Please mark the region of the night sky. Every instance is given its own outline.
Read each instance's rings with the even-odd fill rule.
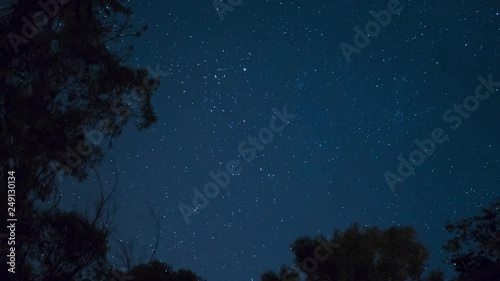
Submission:
[[[167,74],[152,100],[160,120],[148,130],[139,132],[131,123],[115,141],[98,172],[108,187],[119,177],[113,233],[115,238],[135,242],[135,262],[152,250],[155,229],[147,223],[149,205],[161,216],[162,233],[156,258],[179,267],[187,268],[210,280],[258,281],[265,270],[277,270],[281,264],[292,265],[293,256],[288,246],[300,236],[330,235],[334,229],[343,230],[354,222],[369,226],[411,225],[417,230],[419,238],[431,252],[428,269],[442,268],[451,277],[451,268],[442,262],[445,256],[441,248],[449,237],[443,228],[447,220],[453,221],[473,215],[499,196],[500,146],[498,128],[500,90],[489,91],[485,85],[479,92],[492,95],[474,104],[474,98],[469,98],[467,118],[454,111],[454,104],[462,104],[467,97],[474,96],[479,77],[500,81],[500,2],[492,0],[466,1],[400,1],[401,13],[391,15],[391,20],[369,44],[350,55],[348,62],[340,47],[342,41],[354,47],[355,28],[365,31],[365,25],[375,19],[369,12],[387,9],[389,1],[246,1],[225,12],[221,20],[211,1],[129,1],[134,13],[134,26],[150,25],[143,37],[124,40],[123,45],[134,45],[134,54],[129,63],[135,67],[158,69]],[[434,149],[404,182],[396,182],[392,193],[384,175],[385,171],[398,175],[399,155],[406,159],[417,147],[414,141],[430,138],[437,127],[449,138]],[[202,192],[205,185],[213,181],[209,173],[223,171],[231,160],[239,161],[240,174],[229,177],[231,182],[186,222],[179,208],[180,203],[193,208],[194,187]],[[82,208],[91,201],[98,188],[95,173],[87,181],[79,184],[66,177],[62,185],[64,203],[73,208]],[[250,153],[240,156],[239,146],[250,149],[249,137],[258,137],[260,131],[267,143],[259,143],[253,160]],[[284,112],[295,116],[285,125],[275,112]],[[272,118],[281,131],[268,135]],[[118,249],[112,248],[111,260],[117,261]],[[445,121],[442,116],[448,111],[450,120]]]

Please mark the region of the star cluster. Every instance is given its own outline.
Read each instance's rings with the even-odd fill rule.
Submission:
[[[398,166],[397,155],[406,155],[415,148],[412,140],[428,137],[431,130],[441,124],[442,113],[474,92],[478,76],[491,74],[499,81],[500,6],[497,1],[400,1],[404,8],[374,40],[348,63],[339,47],[340,42],[352,42],[356,27],[372,20],[369,11],[385,9],[386,1],[248,1],[225,13],[222,22],[211,1],[130,1],[137,25],[148,23],[149,30],[141,38],[124,40],[123,45],[132,44],[136,48],[130,64],[140,67],[157,66],[168,73],[152,99],[160,120],[148,130],[138,132],[130,125],[116,141],[99,172],[110,186],[118,175],[117,211],[114,223],[114,235],[125,241],[135,241],[137,261],[153,249],[155,229],[146,222],[150,205],[161,218],[161,235],[157,257],[177,267],[189,268],[210,280],[258,280],[260,273],[293,262],[289,246],[299,235],[329,235],[335,228],[344,229],[355,221],[369,226],[412,225],[431,252],[430,268],[442,268],[450,274],[450,268],[441,262],[444,256],[441,247],[448,237],[443,228],[447,220],[456,220],[473,214],[498,196],[499,141],[497,120],[500,101],[496,96],[485,102],[444,145],[436,148],[436,152],[403,183],[397,183],[395,194],[390,189],[382,173]],[[208,172],[222,170],[231,159],[240,159],[243,169],[205,208],[192,215],[190,224],[186,224],[179,209],[180,202],[192,205],[193,188],[201,189],[211,179]],[[274,109],[286,106],[296,117],[248,164],[238,153],[238,145],[267,125]],[[84,204],[89,189],[95,188],[96,180],[78,184],[66,180],[63,192],[73,206]]]

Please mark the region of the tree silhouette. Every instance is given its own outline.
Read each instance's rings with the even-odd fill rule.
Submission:
[[[81,278],[91,278],[91,280],[103,280],[111,267],[107,264],[108,242],[110,235],[110,226],[115,211],[109,208],[108,204],[117,187],[118,181],[106,196],[99,176],[98,181],[101,188],[100,196],[93,205],[94,209],[84,214],[74,211],[66,211],[59,208],[59,201],[56,197],[53,204],[38,204],[36,208],[32,208],[28,217],[22,218],[16,222],[16,240],[21,242],[16,242],[16,275],[9,276],[9,280],[38,281],[81,280]],[[2,272],[6,272],[5,263],[2,263]]]
[[[105,139],[110,140],[120,134],[123,126],[131,119],[135,119],[137,127],[141,129],[147,128],[157,120],[150,99],[159,82],[158,77],[151,77],[146,69],[133,69],[125,64],[133,47],[118,49],[122,39],[129,36],[141,36],[140,32],[127,33],[133,26],[128,22],[132,11],[118,0],[70,1],[62,5],[55,1],[47,1],[55,4],[51,14],[36,0],[15,1],[1,11],[0,24],[0,69],[5,70],[0,72],[0,119],[0,157],[9,161],[0,163],[0,171],[15,170],[17,175],[25,184],[18,186],[16,197],[28,207],[36,200],[45,200],[54,190],[58,172],[73,176],[80,180],[86,179],[89,170],[99,164],[103,156],[103,151],[99,144]],[[6,175],[2,172],[2,183]],[[40,17],[40,11],[46,15]]]
[[[261,280],[264,281],[299,281],[300,279],[300,273],[298,270],[284,266],[281,266],[279,274],[274,272],[275,271],[268,271],[262,274],[261,276]]]
[[[51,213],[45,212],[36,212],[33,220],[36,224],[30,224],[28,229],[23,229],[23,231],[29,231],[29,237],[22,243],[30,243],[25,248],[28,255],[26,258],[29,262],[24,265],[18,261],[18,270],[17,274],[20,280],[35,280],[58,281],[75,280],[74,278],[81,276],[89,276],[94,279],[98,279],[100,271],[104,268],[106,260],[107,246],[107,237],[108,233],[106,229],[93,226],[84,218],[80,215],[74,212],[65,213],[60,211]]]
[[[432,270],[427,276],[422,279],[422,281],[444,281],[444,274],[442,271],[438,270]]]
[[[163,263],[157,260],[153,260],[147,264],[140,264],[131,269],[126,275],[134,277],[133,281],[205,281],[205,279],[201,278],[191,271],[184,269],[174,270],[172,266],[168,264]]]
[[[146,129],[157,120],[150,99],[161,81],[146,69],[135,69],[126,64],[133,48],[121,46],[125,38],[140,36],[145,27],[136,32],[128,21],[133,11],[120,0],[57,0],[51,1],[17,0],[0,9],[0,111],[0,182],[6,183],[9,176],[6,171],[15,171],[15,176],[18,180],[15,191],[17,224],[16,229],[16,274],[9,276],[10,280],[35,281],[81,280],[87,278],[94,280],[102,280],[109,277],[110,268],[106,263],[109,233],[106,222],[109,218],[105,208],[108,198],[102,194],[95,207],[95,215],[90,217],[74,212],[68,212],[58,209],[59,192],[58,185],[61,174],[69,175],[79,180],[85,180],[90,170],[98,167],[104,155],[103,140],[111,147],[113,138],[119,136],[123,127],[130,121],[134,121],[138,129]],[[7,206],[7,192],[1,186],[0,202]],[[3,274],[7,263],[2,262],[0,266]]]
[[[390,281],[421,280],[425,263],[429,255],[428,250],[416,238],[416,231],[411,227],[391,227],[385,230],[381,230],[375,227],[360,228],[356,223],[343,232],[336,230],[330,240],[320,235],[314,239],[307,237],[300,237],[292,244],[291,249],[295,256],[294,265],[306,281],[356,281],[360,280],[367,281]],[[271,271],[263,274],[261,279],[268,281],[283,280],[299,280],[298,274],[289,269],[282,268],[279,275]]]
[[[453,238],[447,241],[447,243],[443,248],[450,256],[449,260],[463,280],[480,280],[482,276],[489,276],[490,280],[500,280],[500,200],[496,200],[487,208],[482,209],[482,215],[475,216],[463,219],[455,223],[449,223],[444,227],[449,233],[453,234]],[[493,279],[494,275],[498,279]]]

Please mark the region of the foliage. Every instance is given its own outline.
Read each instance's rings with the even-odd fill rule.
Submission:
[[[444,273],[441,271],[437,270],[433,270],[422,280],[425,281],[444,281]]]
[[[161,262],[157,260],[154,260],[147,264],[140,264],[135,267],[126,274],[129,276],[134,276],[134,281],[203,281],[205,280],[198,276],[196,274],[189,270],[184,269],[174,270],[172,266]]]
[[[1,11],[0,24],[0,69],[9,71],[0,71],[0,138],[0,157],[9,161],[0,163],[0,171],[13,169],[25,184],[17,189],[17,196],[21,202],[32,202],[39,199],[45,201],[54,190],[58,171],[81,180],[86,178],[89,170],[99,164],[103,156],[101,147],[90,142],[85,134],[92,131],[101,133],[102,137],[110,140],[120,134],[123,127],[130,118],[135,118],[139,129],[147,128],[156,121],[150,97],[158,85],[158,80],[149,77],[147,69],[134,69],[124,64],[130,56],[131,48],[124,50],[113,50],[112,46],[119,46],[124,37],[140,35],[140,33],[125,34],[133,27],[128,21],[132,11],[119,0],[96,0],[92,1],[72,0],[63,5],[58,5],[52,17],[46,17],[45,24],[32,25],[37,32],[26,33],[30,25],[25,20],[33,22],[34,15],[43,10],[37,0],[15,1]],[[135,92],[136,86],[141,86],[143,90]],[[2,172],[2,183],[5,176]]]
[[[80,215],[74,212],[63,212],[58,210],[54,212],[35,212],[31,223],[21,223],[19,230],[27,234],[20,250],[27,254],[26,258],[29,263],[25,265],[19,261],[17,267],[20,280],[46,280],[59,281],[72,280],[80,275],[88,275],[97,278],[104,267],[106,260],[108,231],[103,228],[97,227]],[[25,272],[24,268],[31,268],[29,276],[23,276]]]
[[[132,12],[124,0],[61,0],[55,1],[19,0],[0,7],[0,110],[0,182],[7,182],[7,171],[13,170],[18,181],[16,188],[16,234],[17,246],[15,279],[24,281],[102,279],[109,269],[106,265],[108,231],[104,224],[99,223],[98,218],[103,216],[104,200],[96,205],[96,219],[90,219],[73,212],[65,212],[57,208],[58,176],[60,172],[83,181],[90,171],[100,164],[104,155],[104,150],[99,143],[106,139],[111,147],[113,137],[118,137],[129,120],[134,120],[138,129],[146,129],[156,121],[151,98],[160,81],[150,75],[146,69],[135,69],[125,64],[131,55],[132,47],[122,48],[123,40],[127,37],[140,36],[145,27],[136,32],[129,22]],[[1,202],[6,206],[7,192],[2,191],[0,195]],[[93,132],[93,138],[89,137],[88,132]]]
[[[416,233],[412,227],[392,227],[386,230],[381,230],[376,227],[367,227],[363,229],[355,224],[342,232],[336,230],[330,240],[320,235],[314,239],[307,237],[300,237],[292,244],[291,249],[295,256],[294,262],[295,266],[305,277],[307,281],[331,280],[340,281],[354,281],[359,280],[374,281],[391,280],[395,281],[418,280],[422,277],[425,263],[429,255],[428,251],[416,238]],[[287,278],[275,279],[281,275],[271,272],[267,272],[262,275],[262,280],[299,280],[296,275]]]
[[[443,248],[450,256],[449,260],[454,266],[456,271],[461,275],[465,275],[486,268],[500,266],[500,200],[496,200],[487,208],[482,209],[482,215],[479,215],[463,219],[455,223],[448,223],[444,228],[454,236],[452,237]]]

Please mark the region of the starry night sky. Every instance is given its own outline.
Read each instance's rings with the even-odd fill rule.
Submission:
[[[473,215],[499,196],[500,146],[498,128],[499,92],[493,93],[454,131],[443,119],[443,113],[474,93],[480,75],[500,82],[500,2],[492,0],[401,1],[402,10],[359,53],[353,53],[349,64],[338,45],[343,42],[354,45],[355,26],[363,27],[374,18],[368,12],[386,9],[388,1],[245,1],[220,19],[211,1],[130,1],[135,26],[150,25],[143,37],[124,40],[123,45],[134,45],[134,55],[130,62],[133,67],[149,67],[169,72],[152,99],[160,120],[148,130],[139,132],[130,124],[117,139],[98,172],[109,187],[119,178],[116,202],[118,209],[113,226],[115,238],[135,242],[136,262],[154,246],[154,228],[147,223],[149,205],[160,215],[162,228],[157,258],[175,266],[188,268],[209,280],[258,281],[265,270],[277,270],[281,264],[292,265],[291,243],[301,236],[330,235],[335,228],[343,230],[354,222],[370,226],[412,225],[431,253],[429,269],[442,268],[450,278],[452,270],[442,262],[445,257],[441,249],[448,237],[443,228],[447,220],[453,221]],[[396,184],[394,194],[383,177],[386,170],[397,174],[399,154],[405,157],[416,148],[413,140],[430,138],[434,128],[442,128],[448,136],[405,182]],[[230,183],[186,224],[179,210],[179,204],[193,205],[194,188],[201,190],[211,179],[208,173],[222,171],[230,160],[240,160],[241,174],[230,177]],[[282,111],[284,106],[296,117],[248,163],[238,152],[238,145],[268,126],[275,109]],[[66,178],[62,185],[63,198],[68,206],[82,209],[98,188],[94,174],[88,182],[78,183]],[[120,253],[115,248],[112,260]]]

